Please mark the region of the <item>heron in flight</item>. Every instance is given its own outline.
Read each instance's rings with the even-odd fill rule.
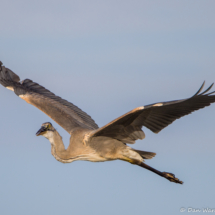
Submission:
[[[134,144],[136,140],[146,138],[142,128],[144,126],[151,130],[152,132],[157,133],[177,119],[181,117],[189,114],[194,111],[208,106],[215,101],[215,92],[207,92],[212,88],[213,84],[203,92],[204,82],[195,95],[187,99],[165,102],[161,102],[136,108],[105,125],[99,128],[95,122],[89,115],[73,104],[57,96],[42,86],[28,79],[26,79],[20,82],[20,77],[0,63],[0,84],[13,91],[18,96],[28,103],[33,105],[45,113],[67,131],[71,135],[70,140],[70,144],[66,150],[62,138],[50,122],[43,123],[36,135],[41,135],[47,138],[51,144],[51,152],[55,159],[63,163],[69,163],[78,160],[85,160],[95,162],[118,160],[122,160],[149,170],[170,181],[181,184],[183,183],[171,173],[158,171],[144,163],[144,159],[150,159],[154,157],[156,153],[138,150],[132,148],[126,144]]]

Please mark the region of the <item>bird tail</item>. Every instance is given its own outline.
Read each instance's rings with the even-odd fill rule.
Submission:
[[[155,157],[156,153],[152,152],[143,151],[139,150],[136,150],[132,149],[139,154],[143,159],[153,159],[151,158]]]

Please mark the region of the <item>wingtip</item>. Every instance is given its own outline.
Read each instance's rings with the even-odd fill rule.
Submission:
[[[205,91],[198,95],[204,95],[205,94],[209,91],[211,91],[209,90],[213,87],[214,83],[212,83]]]
[[[200,91],[204,88],[205,84],[205,80],[204,79],[203,83],[200,88]]]
[[[193,97],[199,95],[204,95],[213,87],[214,83],[214,82],[204,91],[200,94],[200,93],[204,87],[205,83],[205,81],[204,81],[200,88],[193,96]],[[206,94],[208,95],[215,93],[214,92],[210,93]]]
[[[19,76],[13,72],[13,71],[9,69],[2,65],[4,64],[0,61],[0,84],[1,84],[5,87],[9,87],[7,86],[11,87],[13,84],[13,82],[19,82],[20,80]]]
[[[193,96],[193,97],[199,94],[202,90],[205,84],[205,80],[199,89]]]

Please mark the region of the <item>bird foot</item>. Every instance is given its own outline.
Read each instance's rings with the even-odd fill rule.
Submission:
[[[175,178],[175,175],[171,173],[165,172],[163,172],[163,177],[164,177],[170,181],[173,182],[181,184],[183,184],[183,181],[181,181],[177,178]]]

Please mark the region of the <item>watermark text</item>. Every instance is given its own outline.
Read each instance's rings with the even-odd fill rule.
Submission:
[[[201,213],[199,212],[204,213],[215,213],[215,208],[200,208],[186,207],[188,208],[183,207],[181,209],[180,207],[180,212],[184,213],[182,212],[195,213]]]

